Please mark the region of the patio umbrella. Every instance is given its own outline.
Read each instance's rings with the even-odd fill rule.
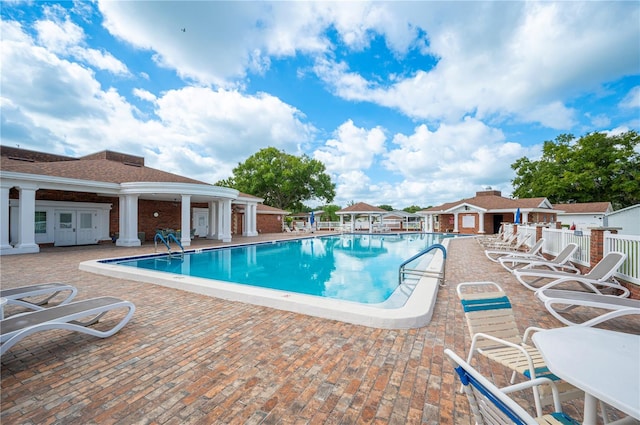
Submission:
[[[515,216],[514,224],[520,224],[521,220],[521,215],[520,208],[517,208],[517,210]]]
[[[314,212],[312,211],[310,214],[310,223],[313,227],[313,223],[314,225],[315,219]]]

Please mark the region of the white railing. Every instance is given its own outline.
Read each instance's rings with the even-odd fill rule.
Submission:
[[[518,229],[518,241],[520,241],[528,235],[528,239],[526,241],[526,245],[531,246],[536,243],[537,239],[536,238],[536,227],[532,226],[523,226],[519,225],[517,231]]]
[[[420,231],[421,229],[421,223],[419,222],[409,222],[405,223],[405,228],[408,230]]]
[[[543,252],[550,255],[557,255],[568,243],[576,243],[579,248],[572,258],[572,262],[589,267],[591,255],[591,230],[576,231],[567,229],[553,229],[544,227],[541,232],[545,242],[543,248]],[[614,275],[634,284],[640,284],[640,236],[613,234],[605,231],[604,238],[603,256],[612,251],[618,251],[627,254],[627,259]],[[530,246],[535,242],[535,226],[518,225],[518,232],[523,235],[534,231],[534,235],[526,244]],[[504,223],[506,229],[509,234],[513,231],[513,224]]]
[[[605,232],[604,237],[604,255],[612,251],[618,251],[626,254],[627,258],[615,275],[625,280],[636,284],[640,284],[640,236],[612,234],[609,232]]]
[[[330,231],[335,230],[341,227],[341,225],[339,221],[320,221],[316,222],[316,229],[319,230],[328,230]]]
[[[553,255],[557,255],[564,247],[570,243],[575,243],[578,247],[578,249],[572,258],[572,262],[585,266],[590,266],[590,231],[576,232],[572,230],[543,228],[542,232],[542,236],[545,240],[543,252]]]

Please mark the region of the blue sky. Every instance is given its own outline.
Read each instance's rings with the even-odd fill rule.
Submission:
[[[344,207],[352,201],[403,208],[412,205],[424,207],[469,197],[489,185],[509,197],[514,173],[510,166],[519,157],[539,158],[542,143],[566,132],[579,136],[595,131],[614,133],[640,129],[640,2],[298,2],[116,1],[77,2],[3,1],[1,53],[2,144],[78,157],[108,148],[146,157],[146,165],[212,183],[230,176],[234,166],[268,145],[295,155],[305,154],[323,162],[337,187],[335,203]]]

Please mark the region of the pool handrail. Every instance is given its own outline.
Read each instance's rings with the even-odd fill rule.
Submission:
[[[172,239],[180,248],[181,250],[181,255],[184,256],[184,249],[180,241],[176,238],[174,234],[169,233],[166,238],[159,232],[154,236],[155,251],[157,252],[157,245],[158,239],[166,246],[168,251],[169,255],[173,255],[172,254],[170,243]]]
[[[439,280],[441,287],[444,283],[446,267],[446,248],[441,244],[433,244],[406,260],[400,265],[398,274],[399,278],[398,285],[399,286],[403,283],[405,274],[421,276],[419,277],[426,276],[435,277]],[[409,263],[435,249],[440,249],[443,254],[443,263],[441,271],[439,272],[425,270],[407,269],[404,267]]]

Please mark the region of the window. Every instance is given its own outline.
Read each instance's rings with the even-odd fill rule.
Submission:
[[[475,215],[463,215],[462,218],[462,227],[465,228],[475,228]]]
[[[80,213],[80,229],[91,229],[92,227],[92,214],[90,213]]]
[[[72,229],[73,227],[72,218],[73,220],[73,214],[69,213],[60,213],[59,223],[60,227],[60,229]]]
[[[35,233],[38,234],[45,234],[46,232],[47,222],[46,211],[36,211],[35,214]]]

